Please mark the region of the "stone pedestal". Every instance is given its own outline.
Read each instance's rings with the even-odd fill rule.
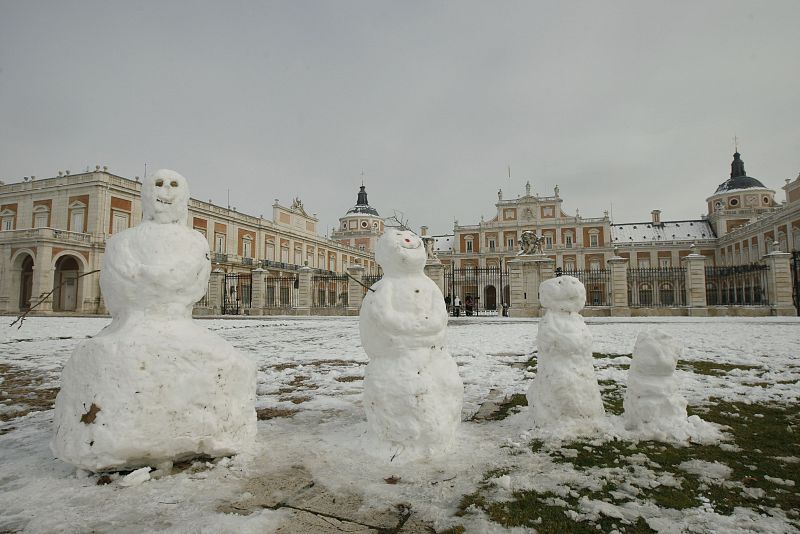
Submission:
[[[263,268],[256,268],[251,273],[251,300],[250,315],[262,315],[265,307],[266,287],[266,282],[265,278],[266,272]]]
[[[429,258],[424,268],[424,272],[437,286],[444,296],[445,283],[444,267],[439,259],[430,260]]]
[[[347,273],[351,278],[348,282],[348,297],[347,308],[348,314],[352,314],[357,315],[360,309],[363,299],[365,290],[362,284],[361,284],[365,270],[361,265],[354,265],[347,268]]]
[[[706,294],[705,263],[705,256],[693,253],[681,259],[681,262],[686,271],[685,276],[686,302],[689,316],[708,316]]]
[[[521,255],[508,262],[509,269],[511,306],[508,313],[512,317],[539,317],[543,311],[540,303],[538,290],[540,283],[553,277],[555,261],[547,256],[539,255]]]
[[[768,296],[771,306],[771,315],[785,316],[796,315],[796,310],[793,303],[792,286],[792,275],[790,262],[791,254],[778,251],[774,251],[764,257],[769,269],[767,274],[768,282]]]
[[[628,302],[628,290],[627,279],[628,259],[618,256],[614,256],[607,261],[609,271],[611,278],[611,304],[610,316],[618,316],[627,317],[631,315],[631,311]]]
[[[223,270],[217,269],[210,274],[209,282],[209,286],[207,298],[208,305],[211,309],[213,314],[221,314],[223,305],[223,289],[225,274]]]
[[[307,266],[299,268],[298,277],[298,303],[296,311],[296,315],[310,315],[311,307],[313,302],[312,298],[312,279],[313,273],[312,269]]]

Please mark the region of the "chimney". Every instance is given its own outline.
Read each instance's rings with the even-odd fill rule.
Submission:
[[[427,236],[428,234],[428,227],[426,226],[421,226],[421,236]]]
[[[660,226],[662,225],[660,217],[661,213],[661,211],[656,209],[656,210],[651,211],[652,221],[652,225],[655,226]]]

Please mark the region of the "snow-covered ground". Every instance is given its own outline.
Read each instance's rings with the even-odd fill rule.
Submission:
[[[0,475],[0,531],[53,532],[269,532],[291,523],[298,510],[278,505],[253,507],[255,480],[264,486],[285,476],[287,469],[300,469],[332,494],[358,495],[361,509],[385,510],[402,504],[416,520],[439,530],[462,524],[468,533],[504,530],[474,506],[455,516],[461,499],[486,483],[484,474],[502,468],[509,474],[492,479],[494,499],[511,499],[514,491],[533,489],[562,495],[578,477],[585,486],[602,488],[609,472],[575,471],[571,463],[553,463],[553,451],[570,457],[569,445],[542,453],[528,445],[537,436],[530,431],[527,409],[498,421],[472,421],[472,417],[487,400],[525,393],[536,371],[525,364],[536,352],[537,320],[470,318],[449,321],[448,348],[457,362],[465,387],[463,419],[455,450],[438,462],[398,466],[372,461],[362,448],[366,421],[361,405],[362,379],[367,359],[359,343],[357,318],[208,319],[199,323],[218,333],[259,364],[257,406],[261,415],[256,448],[232,460],[197,464],[180,472],[125,488],[115,474],[109,484],[97,485],[98,479],[54,459],[47,446],[52,432],[52,409],[13,417],[26,409],[26,398],[11,393],[25,383],[34,391],[57,387],[60,370],[74,347],[109,323],[103,318],[28,318],[21,329],[0,329],[0,421]],[[797,406],[800,395],[800,320],[796,318],[722,319],[644,318],[636,319],[586,319],[594,339],[595,365],[600,383],[616,383],[623,394],[629,356],[639,330],[653,325],[679,339],[686,348],[676,374],[691,409],[719,401]],[[598,499],[585,501],[573,512],[580,520],[602,515],[619,518],[621,526],[640,516],[657,531],[797,532],[797,520],[769,507],[736,508],[732,514],[720,514],[709,505],[677,510],[661,508],[632,496],[624,507]],[[730,476],[725,467],[696,461],[685,466],[713,478]],[[651,477],[651,484],[670,483],[646,464],[632,469],[631,479]],[[797,468],[798,458],[786,453],[787,469]],[[796,499],[798,490],[788,478],[783,485]],[[703,373],[702,366],[710,363],[723,369]]]

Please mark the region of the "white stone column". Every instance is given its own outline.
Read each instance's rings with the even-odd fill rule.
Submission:
[[[11,312],[17,309],[14,304],[12,280],[13,276],[11,260],[11,246],[8,244],[0,246],[0,312]]]
[[[523,317],[540,316],[542,311],[539,299],[539,285],[544,281],[553,277],[555,261],[543,255],[521,255],[508,262],[509,269],[511,306],[508,313],[512,317]]]
[[[310,315],[310,312],[313,301],[312,295],[313,287],[313,278],[312,280],[313,273],[312,269],[307,266],[304,266],[299,269],[298,276],[298,306],[296,312],[299,315]]]
[[[706,295],[705,262],[705,256],[693,252],[681,259],[681,263],[685,270],[686,305],[690,316],[706,316],[708,313]]]
[[[365,290],[362,284],[365,270],[361,265],[353,265],[348,267],[346,271],[350,278],[348,281],[348,298],[347,307],[348,315],[358,315],[363,299]]]
[[[768,254],[764,258],[769,268],[767,275],[768,281],[768,296],[772,310],[772,315],[784,316],[789,315],[796,315],[796,310],[793,303],[792,286],[792,277],[790,261],[791,257],[791,253],[786,253],[776,250]]]
[[[36,257],[34,261],[32,290],[31,293],[31,308],[35,307],[32,313],[47,313],[52,312],[52,308],[53,298],[52,294],[45,297],[46,294],[54,289],[54,270],[52,264],[52,245],[38,244],[36,251]]]
[[[251,271],[251,300],[250,315],[262,315],[265,306],[266,288],[266,271],[260,267]]]
[[[628,259],[616,255],[607,261],[609,271],[611,278],[611,308],[610,312],[611,316],[631,316],[631,311],[628,302],[628,286],[627,281]]]
[[[208,296],[207,300],[213,314],[221,314],[223,305],[223,290],[225,274],[221,269],[216,269],[210,273]]]

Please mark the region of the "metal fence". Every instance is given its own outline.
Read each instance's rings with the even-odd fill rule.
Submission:
[[[224,278],[222,306],[221,313],[234,315],[240,314],[244,308],[251,308],[252,286],[252,278],[250,273],[226,273]]]
[[[795,307],[800,316],[800,251],[792,251],[791,267],[793,294],[793,299]]]
[[[493,267],[479,268],[475,267],[457,268],[448,267],[445,271],[445,299],[449,306],[458,296],[462,304],[460,312],[466,315],[481,314],[492,315],[510,304],[510,291],[508,270],[504,267]]]
[[[312,307],[326,308],[346,307],[348,300],[348,287],[349,279],[347,275],[316,275],[312,277]]]
[[[770,304],[766,291],[767,285],[768,266],[764,264],[753,264],[725,267],[706,267],[706,303],[711,306],[718,305],[724,306],[728,305],[739,306],[765,306]]]
[[[627,270],[628,282],[628,302],[630,307],[665,307],[686,306],[685,281],[686,272],[684,268],[663,268],[651,268],[631,269]]]
[[[265,277],[265,289],[264,308],[294,308],[298,307],[299,295],[299,281],[297,277],[271,277]]]
[[[370,287],[375,283],[382,278],[382,274],[376,273],[370,273],[368,274],[364,274],[362,278],[362,283],[364,287],[363,290],[365,295]]]
[[[589,270],[561,271],[557,270],[557,275],[565,275],[572,276],[580,280],[584,285],[586,289],[586,306],[610,306],[612,301],[611,294],[612,289],[611,284],[611,270]]]

